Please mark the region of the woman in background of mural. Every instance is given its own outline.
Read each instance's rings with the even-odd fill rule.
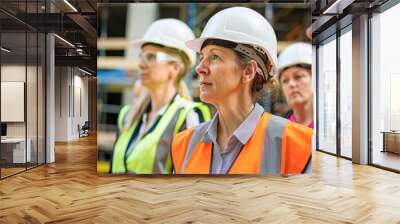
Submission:
[[[189,69],[195,62],[196,54],[185,46],[185,42],[194,38],[194,34],[186,24],[176,19],[160,19],[151,24],[142,38],[133,42],[133,47],[139,50],[140,85],[139,89],[145,89],[146,93],[136,94],[140,96],[134,104],[124,106],[119,113],[117,138],[114,144],[110,173],[160,174],[171,174],[172,166],[170,149],[173,136],[178,132],[197,125],[206,120],[210,119],[210,111],[204,104],[191,102],[191,97],[182,79],[187,73]]]
[[[283,50],[278,59],[279,67],[279,79],[283,93],[289,106],[291,109],[286,113],[285,117],[290,120],[311,128],[314,128],[313,115],[313,110],[314,102],[312,84],[311,68],[312,62],[312,48],[311,44],[303,43],[294,43]]]

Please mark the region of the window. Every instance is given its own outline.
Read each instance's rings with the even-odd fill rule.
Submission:
[[[18,173],[45,163],[45,67],[44,69],[46,55],[45,50],[45,35],[37,30],[28,26],[3,12],[0,12],[0,73],[1,91],[0,104],[2,132],[2,137],[0,147],[0,178],[4,178],[11,175]],[[2,6],[18,6],[20,10],[20,16],[24,16],[24,13],[41,13],[40,5],[44,5],[43,1],[28,2],[24,1],[8,1],[0,4]]]
[[[371,117],[372,163],[376,165],[387,167],[393,169],[400,170],[400,137],[400,133],[394,131],[400,131],[400,102],[399,98],[400,94],[400,70],[398,58],[398,52],[400,52],[400,43],[399,45],[400,33],[393,27],[397,27],[400,20],[400,4],[399,4],[379,14],[375,14],[371,19],[371,27],[372,31],[371,42],[371,75]]]
[[[336,40],[334,35],[331,41],[328,42],[319,46],[318,51],[318,121],[318,149],[324,151],[332,153],[336,153]]]
[[[352,158],[352,94],[352,34],[351,29],[340,36],[340,136],[340,151],[341,156]]]

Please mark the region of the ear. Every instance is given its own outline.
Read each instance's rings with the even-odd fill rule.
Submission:
[[[251,60],[244,70],[242,76],[242,82],[245,83],[251,83],[254,78],[256,74],[257,64],[255,60]]]

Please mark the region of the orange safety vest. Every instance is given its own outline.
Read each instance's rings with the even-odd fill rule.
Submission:
[[[230,174],[264,174],[277,175],[298,174],[302,172],[311,157],[311,150],[313,130],[283,118],[264,112],[258,123],[254,132],[239,154],[228,172]],[[176,174],[210,174],[210,168],[212,161],[212,144],[207,144],[203,142],[203,137],[206,133],[207,128],[210,122],[206,122],[194,128],[186,130],[177,134],[174,138],[172,145],[172,158],[175,171]]]

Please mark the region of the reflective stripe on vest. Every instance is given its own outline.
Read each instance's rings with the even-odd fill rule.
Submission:
[[[182,126],[189,112],[196,108],[198,108],[203,116],[204,121],[212,120],[211,119],[211,113],[210,109],[206,105],[202,103],[194,102],[195,103],[190,103],[189,105],[185,107],[184,111],[180,112],[182,113],[177,122],[175,133],[177,133]]]
[[[117,122],[118,127],[121,132],[123,130],[123,126],[125,117],[128,112],[131,105],[127,105],[123,106],[118,115]]]
[[[259,174],[281,175],[301,173],[306,165],[311,155],[311,147],[312,129],[305,127],[268,113],[264,113],[261,118],[252,136],[244,146],[228,173],[231,174]],[[172,156],[176,174],[209,174],[212,161],[212,144],[204,144],[203,138],[210,123],[208,122],[193,129],[186,130],[176,135],[172,145]]]
[[[170,157],[170,149],[173,136],[180,127],[177,128],[177,123],[179,119],[185,120],[187,113],[182,113],[188,107],[194,108],[191,103],[186,102],[182,97],[171,104],[163,115],[155,128],[152,132],[148,133],[141,139],[137,142],[132,151],[127,157],[125,162],[125,157],[126,151],[129,146],[130,140],[138,122],[136,121],[128,130],[121,132],[120,136],[115,144],[114,149],[112,168],[113,173],[122,173],[129,172],[141,174],[147,174],[151,173],[158,174],[163,174],[170,173],[172,168],[172,163]],[[187,104],[183,108],[182,104]]]

